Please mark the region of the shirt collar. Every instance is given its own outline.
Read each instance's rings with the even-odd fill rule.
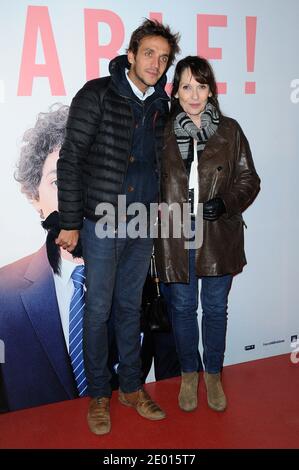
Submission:
[[[153,86],[149,86],[145,92],[146,93],[142,93],[139,89],[132,81],[129,77],[128,75],[129,71],[130,70],[126,69],[125,72],[126,77],[131,87],[134,94],[142,101],[144,101],[145,100],[155,92],[155,88]]]
[[[57,276],[62,284],[67,285],[71,277],[73,271],[76,267],[77,266],[81,265],[65,259],[61,257],[61,266],[60,275],[54,274],[54,276]]]

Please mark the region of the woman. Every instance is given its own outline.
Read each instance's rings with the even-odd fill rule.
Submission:
[[[156,258],[162,286],[171,310],[174,335],[182,372],[181,385],[178,399],[180,408],[188,412],[197,407],[198,372],[200,364],[198,353],[199,332],[197,319],[198,297],[198,279],[201,278],[202,330],[204,377],[207,389],[208,404],[213,410],[223,411],[228,404],[221,383],[221,371],[223,366],[227,320],[227,308],[228,296],[234,274],[241,272],[245,263],[242,212],[253,202],[259,190],[260,180],[255,170],[248,143],[238,123],[233,119],[223,116],[219,107],[215,77],[208,60],[195,56],[189,56],[178,62],[174,76],[170,120],[166,127],[161,184],[162,201],[168,204],[179,203],[180,207],[189,200],[190,213],[196,214],[197,203],[203,203],[203,242],[200,248],[186,250],[184,233],[180,238],[170,237],[157,240]]]

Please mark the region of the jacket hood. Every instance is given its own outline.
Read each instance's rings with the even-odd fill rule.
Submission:
[[[115,57],[115,58],[110,61],[109,66],[109,72],[115,85],[118,86],[118,84],[122,82],[125,76],[125,68],[130,69],[130,64],[126,54]],[[165,98],[168,98],[168,96],[164,89],[167,82],[167,77],[165,72],[154,87],[156,91],[161,95],[164,95]]]

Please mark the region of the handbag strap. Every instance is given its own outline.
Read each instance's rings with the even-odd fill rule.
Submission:
[[[151,256],[151,262],[150,260],[151,269],[151,276],[155,284],[157,292],[157,294],[160,298],[160,294],[159,279],[157,273],[156,263],[155,258],[155,256],[154,251]]]

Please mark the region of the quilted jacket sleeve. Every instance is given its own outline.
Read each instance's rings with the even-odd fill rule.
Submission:
[[[79,229],[82,227],[83,219],[83,209],[84,191],[82,178],[83,164],[88,155],[91,146],[95,139],[100,121],[101,113],[101,109],[99,96],[97,92],[88,82],[76,95],[72,101],[66,126],[66,133],[64,141],[60,151],[57,167],[58,201],[58,205],[61,228],[66,230]]]

